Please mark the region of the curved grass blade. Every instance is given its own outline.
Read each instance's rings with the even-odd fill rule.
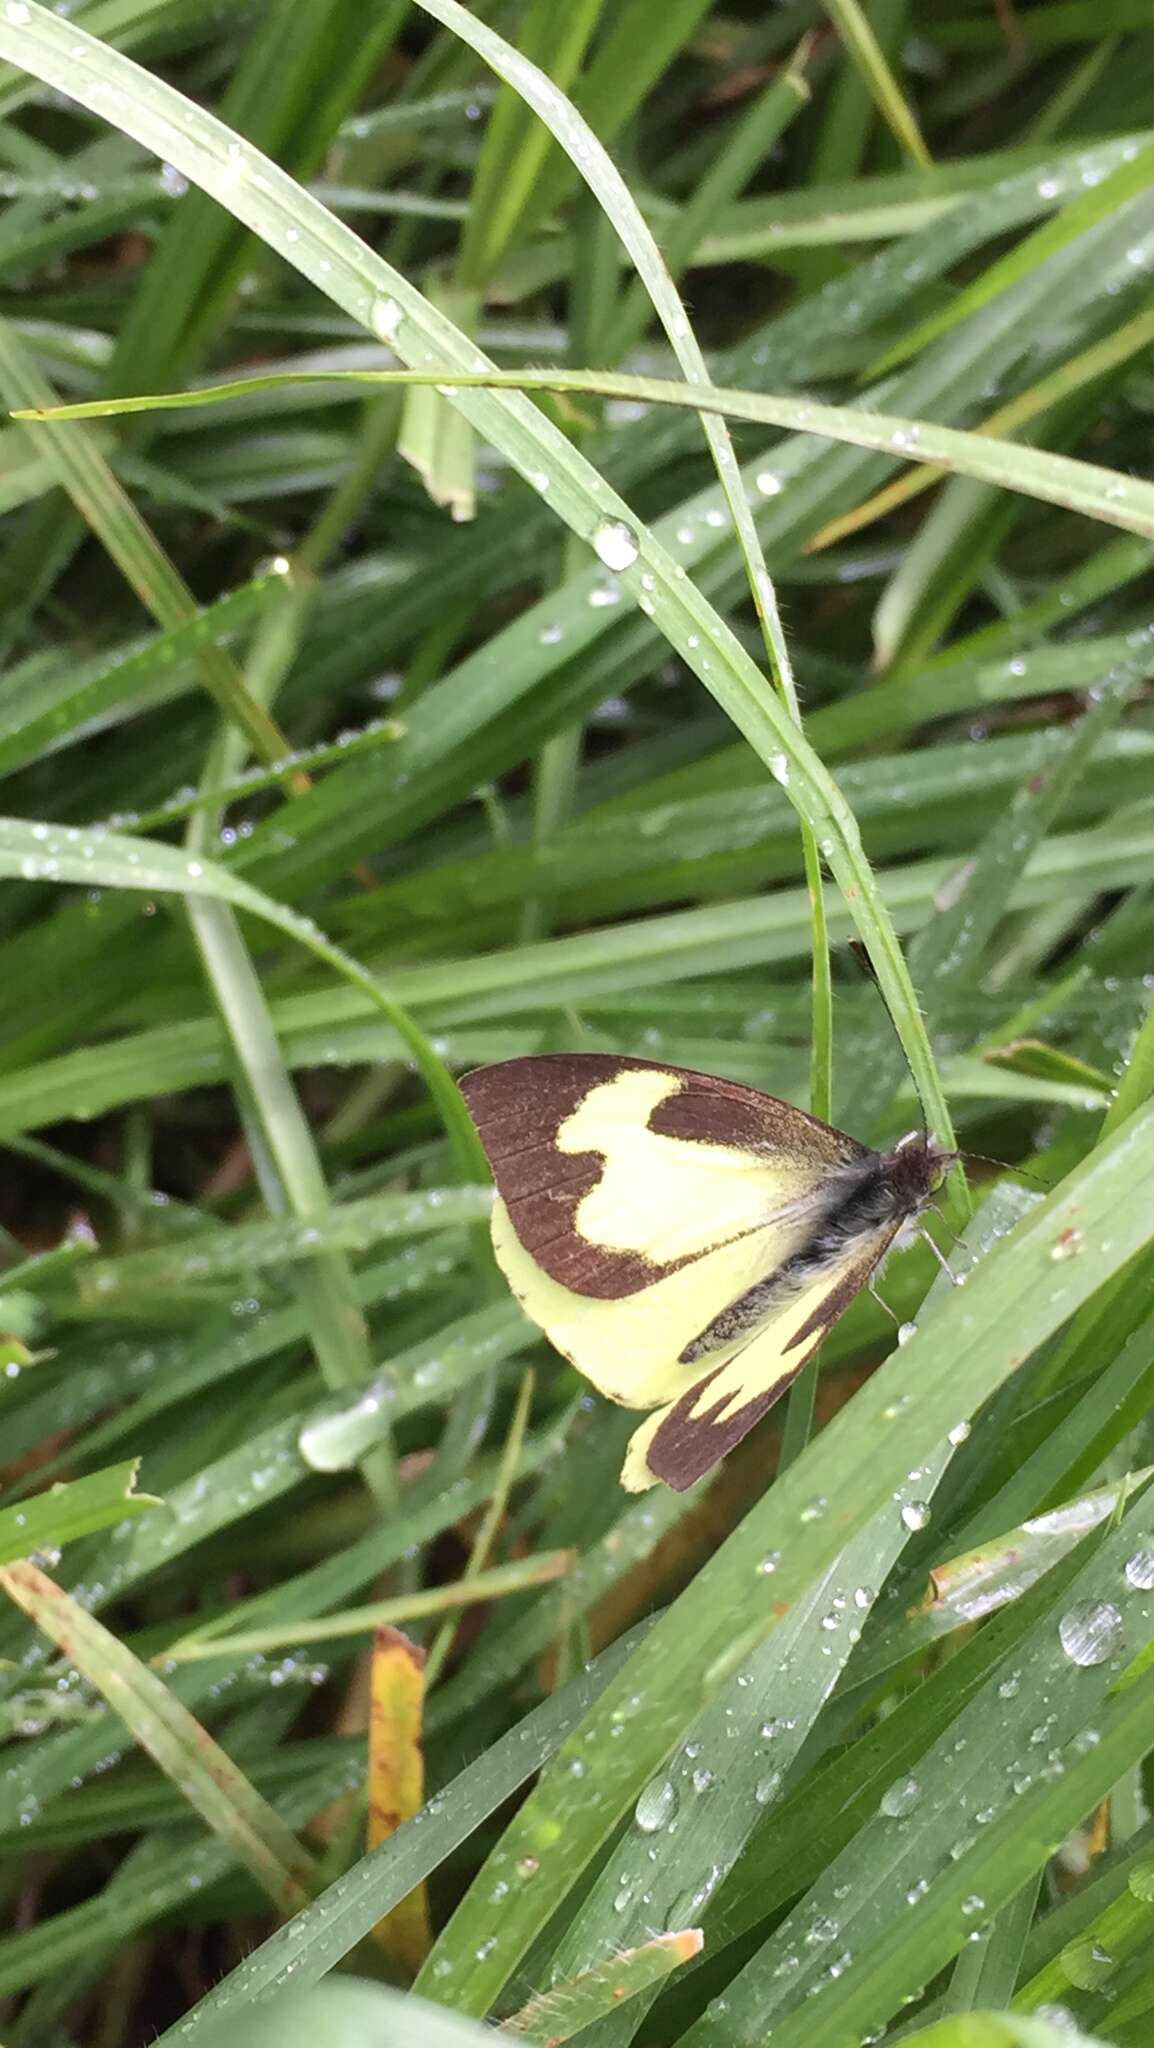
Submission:
[[[308,381],[352,381],[382,385],[420,382],[451,387],[453,393],[484,389],[584,394],[648,405],[662,404],[817,436],[915,461],[1058,505],[1150,539],[1154,534],[1154,484],[1075,458],[919,419],[822,403],[814,400],[613,372],[563,370],[463,371],[448,359],[440,370],[318,373]],[[218,395],[237,396],[268,385],[259,378],[190,393],[160,394],[123,401],[88,401],[54,409],[50,417],[57,422],[139,410],[176,409],[213,402]],[[299,373],[287,373],[287,381],[296,381]]]
[[[251,913],[289,935],[365,993],[400,1035],[424,1078],[453,1145],[466,1181],[488,1181],[488,1170],[474,1130],[451,1075],[423,1032],[370,974],[324,936],[313,921],[269,897],[213,861],[195,859],[158,842],[132,840],[99,827],[81,828],[0,818],[0,873],[47,882],[63,882],[212,898]]]

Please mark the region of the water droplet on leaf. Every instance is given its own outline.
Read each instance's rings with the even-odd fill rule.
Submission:
[[[1060,1619],[1058,1631],[1062,1648],[1073,1663],[1081,1667],[1097,1666],[1123,1647],[1123,1617],[1112,1602],[1088,1600],[1076,1604]]]

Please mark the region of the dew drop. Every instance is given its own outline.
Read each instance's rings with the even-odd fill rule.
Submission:
[[[400,305],[391,297],[381,296],[374,300],[370,309],[369,320],[374,333],[389,346],[393,346],[397,340],[403,315]]]
[[[591,537],[594,551],[605,566],[614,571],[621,571],[632,566],[638,558],[639,546],[637,534],[624,520],[608,519],[599,523]]]
[[[1128,1583],[1137,1590],[1148,1591],[1154,1589],[1154,1549],[1141,1548],[1128,1559],[1124,1568],[1125,1577]]]
[[[917,1335],[917,1324],[913,1321],[906,1321],[899,1326],[897,1333],[897,1343],[903,1347]]]
[[[769,1805],[774,1798],[782,1782],[782,1772],[778,1770],[771,1770],[758,1779],[754,1788],[754,1797],[757,1804],[763,1806]]]
[[[1088,1600],[1076,1604],[1059,1621],[1058,1632],[1062,1648],[1073,1663],[1081,1667],[1100,1665],[1123,1646],[1123,1623],[1119,1609],[1112,1602]]]
[[[900,1518],[904,1527],[911,1532],[920,1531],[927,1526],[931,1518],[931,1510],[926,1502],[918,1500],[906,1503],[901,1509]]]
[[[755,480],[757,490],[763,497],[770,498],[780,494],[783,488],[782,479],[774,472],[770,470],[762,470],[757,473]]]
[[[885,1817],[900,1819],[912,1811],[921,1797],[921,1787],[915,1777],[909,1776],[893,1782],[882,1796],[878,1809]]]
[[[679,1802],[678,1791],[670,1779],[654,1779],[640,1794],[634,1810],[635,1823],[644,1834],[656,1833],[677,1813]]]
[[[825,1916],[818,1916],[808,1929],[805,1938],[807,1943],[814,1944],[824,1943],[835,1939],[840,1932],[839,1922]]]

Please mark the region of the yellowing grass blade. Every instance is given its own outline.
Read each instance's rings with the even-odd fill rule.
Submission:
[[[419,1810],[424,1798],[423,1720],[425,1652],[400,1630],[387,1626],[375,1631],[370,1681],[369,1794],[367,1846],[371,1851],[394,1834],[401,1824]],[[426,1890],[423,1884],[416,1887],[378,1923],[373,1933],[385,1953],[409,1977],[415,1975],[429,1950],[432,1938]]]

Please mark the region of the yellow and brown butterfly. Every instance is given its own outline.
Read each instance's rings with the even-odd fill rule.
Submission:
[[[886,1152],[877,1152],[788,1104],[735,1081],[611,1054],[556,1054],[513,1059],[469,1073],[460,1085],[493,1171],[497,1192],[491,1232],[497,1260],[519,1302],[559,1351],[608,1398],[627,1407],[655,1410],[630,1440],[622,1475],[624,1487],[637,1492],[660,1480],[683,1491],[733,1448],[789,1386],[878,1265],[902,1226],[929,1204],[954,1157],[921,1131]]]

